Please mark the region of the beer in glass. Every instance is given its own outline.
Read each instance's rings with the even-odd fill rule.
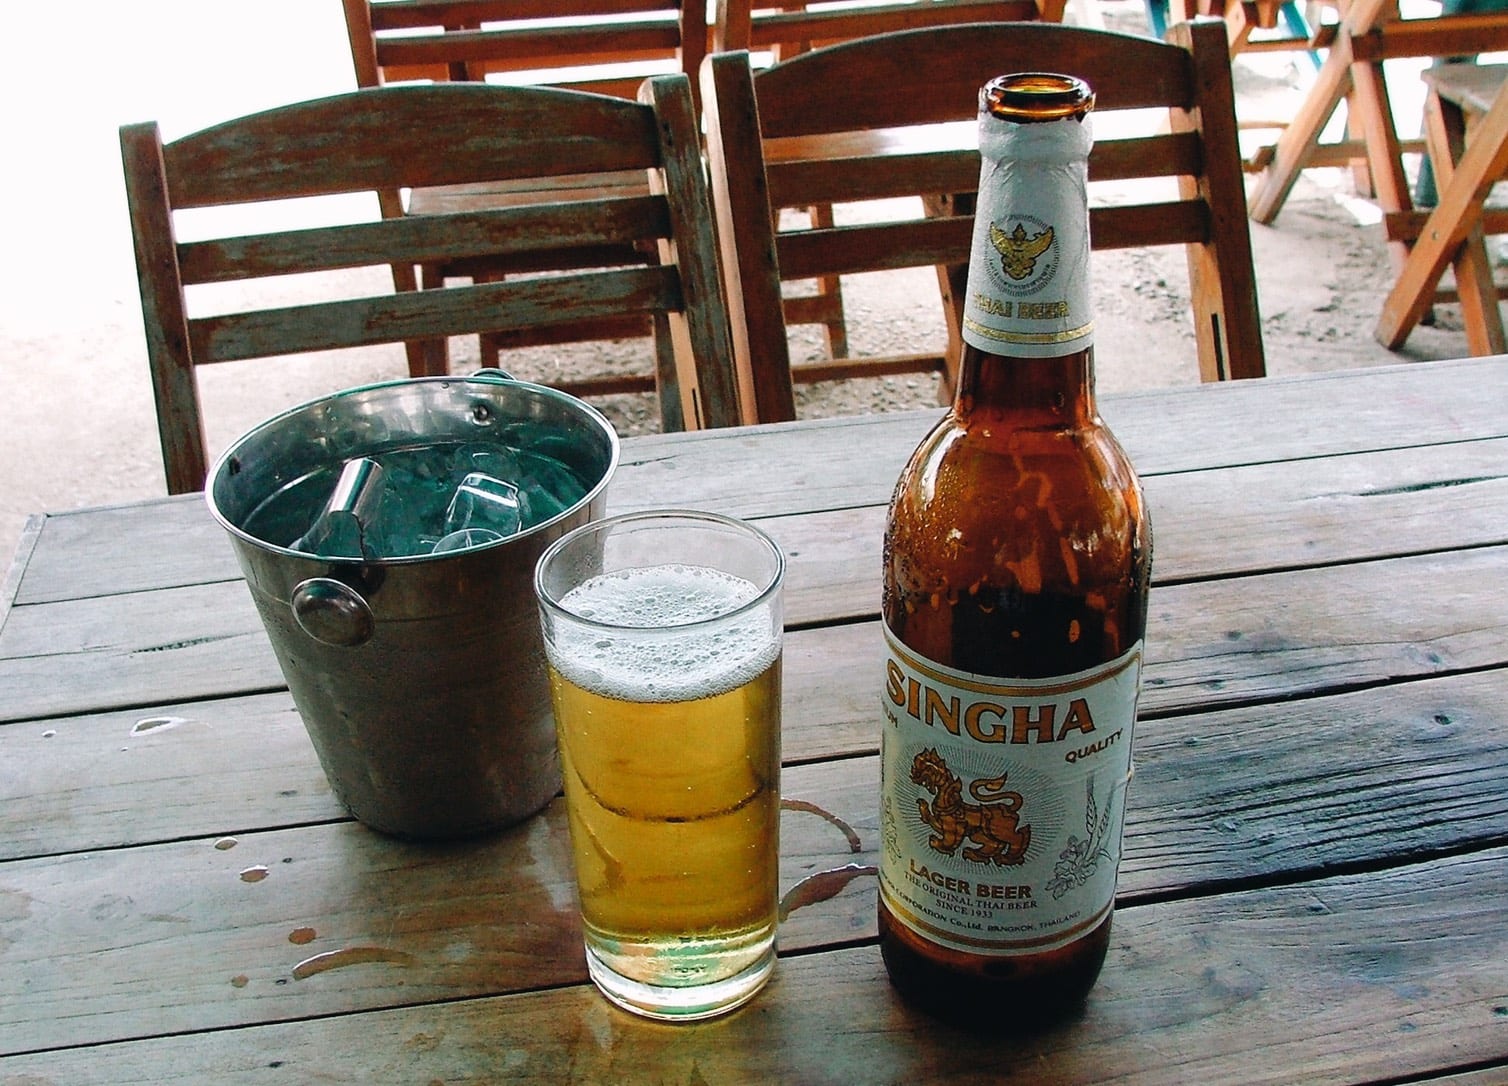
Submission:
[[[762,987],[773,966],[777,904],[783,555],[765,534],[741,522],[703,512],[654,512],[595,521],[559,541],[541,559],[536,576],[590,975],[608,999],[636,1013],[672,1021],[705,1018],[742,1004]]]

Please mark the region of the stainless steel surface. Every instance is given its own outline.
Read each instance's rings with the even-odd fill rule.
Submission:
[[[378,830],[409,838],[445,838],[482,832],[520,821],[547,803],[560,785],[543,650],[532,595],[532,569],[543,550],[567,531],[603,515],[606,485],[616,468],[620,445],[610,425],[591,406],[555,390],[508,380],[433,378],[356,388],[299,407],[264,423],[236,442],[212,467],[207,495],[210,510],[227,531],[294,699],[335,794],[354,816]],[[318,558],[249,534],[242,526],[267,497],[314,471],[336,469],[349,460],[416,445],[461,441],[504,445],[516,441],[522,428],[547,434],[534,448],[567,463],[593,486],[584,498],[559,516],[499,542],[457,552],[379,560]]]

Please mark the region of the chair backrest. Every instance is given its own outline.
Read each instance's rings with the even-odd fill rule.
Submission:
[[[499,81],[558,85],[632,98],[646,76],[679,69],[693,81],[709,43],[705,0],[441,0],[342,0],[358,86],[417,81],[480,81],[494,75]]]
[[[792,380],[857,375],[863,367],[825,363],[807,372],[792,370],[780,295],[781,281],[906,267],[949,266],[949,314],[955,359],[964,275],[972,230],[972,197],[980,179],[976,124],[978,89],[995,74],[1046,67],[1086,79],[1096,92],[1096,142],[1090,158],[1092,246],[1099,250],[1165,244],[1186,245],[1199,365],[1203,379],[1258,376],[1265,372],[1226,40],[1219,21],[1201,20],[1170,29],[1171,42],[1049,23],[973,24],[880,35],[813,51],[756,71],[747,52],[711,55],[702,72],[710,165],[744,422],[793,418]],[[809,230],[781,230],[776,219],[780,208],[926,195],[930,215]]]
[[[714,0],[712,35],[713,52],[745,50],[770,53],[777,62],[808,50],[879,33],[985,21],[1018,21],[1043,20],[1060,23],[1067,0],[875,0],[849,5],[811,4],[801,0]]]
[[[420,84],[362,90],[243,117],[163,144],[156,123],[124,126],[121,142],[147,343],[169,490],[175,493],[203,487],[208,467],[195,367],[202,364],[540,326],[570,327],[600,318],[639,313],[669,325],[686,425],[693,427],[736,423],[726,312],[723,308],[697,127],[687,78],[679,73],[646,80],[638,102],[561,89],[476,84]],[[236,204],[237,216],[257,205],[294,198],[630,170],[645,171],[649,192],[353,223],[346,204],[339,224],[247,234],[238,218],[235,235],[179,243],[174,223],[185,210]],[[355,298],[335,296],[343,284],[309,276],[305,304],[192,316],[188,287],[341,269],[473,259],[535,265],[502,281]],[[657,254],[650,264],[581,270],[575,251],[637,243]]]

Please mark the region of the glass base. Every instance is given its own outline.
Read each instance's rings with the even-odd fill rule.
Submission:
[[[613,970],[588,943],[586,957],[590,977],[605,997],[617,1006],[641,1016],[662,1021],[697,1021],[726,1013],[746,1003],[763,987],[771,975],[776,955],[772,938],[765,952],[740,972],[723,980],[688,986],[656,985],[628,978]]]

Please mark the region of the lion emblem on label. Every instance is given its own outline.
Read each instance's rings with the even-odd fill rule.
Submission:
[[[992,221],[989,225],[989,237],[992,246],[1001,257],[1001,269],[1008,279],[1017,282],[1025,280],[1033,274],[1037,259],[1051,248],[1055,235],[1051,225],[1035,235],[1028,235],[1022,223],[1018,222],[1013,231],[1007,233]]]
[[[921,820],[934,831],[927,844],[935,851],[952,857],[966,840],[974,846],[963,849],[962,856],[971,861],[999,866],[1015,866],[1024,863],[1031,839],[1031,826],[1020,824],[1019,812],[1023,804],[1022,794],[1005,788],[1006,775],[974,780],[969,784],[969,796],[977,802],[971,803],[963,799],[963,782],[948,766],[936,749],[928,748],[915,755],[910,774],[911,781],[934,795],[933,803],[921,798],[916,800]]]

